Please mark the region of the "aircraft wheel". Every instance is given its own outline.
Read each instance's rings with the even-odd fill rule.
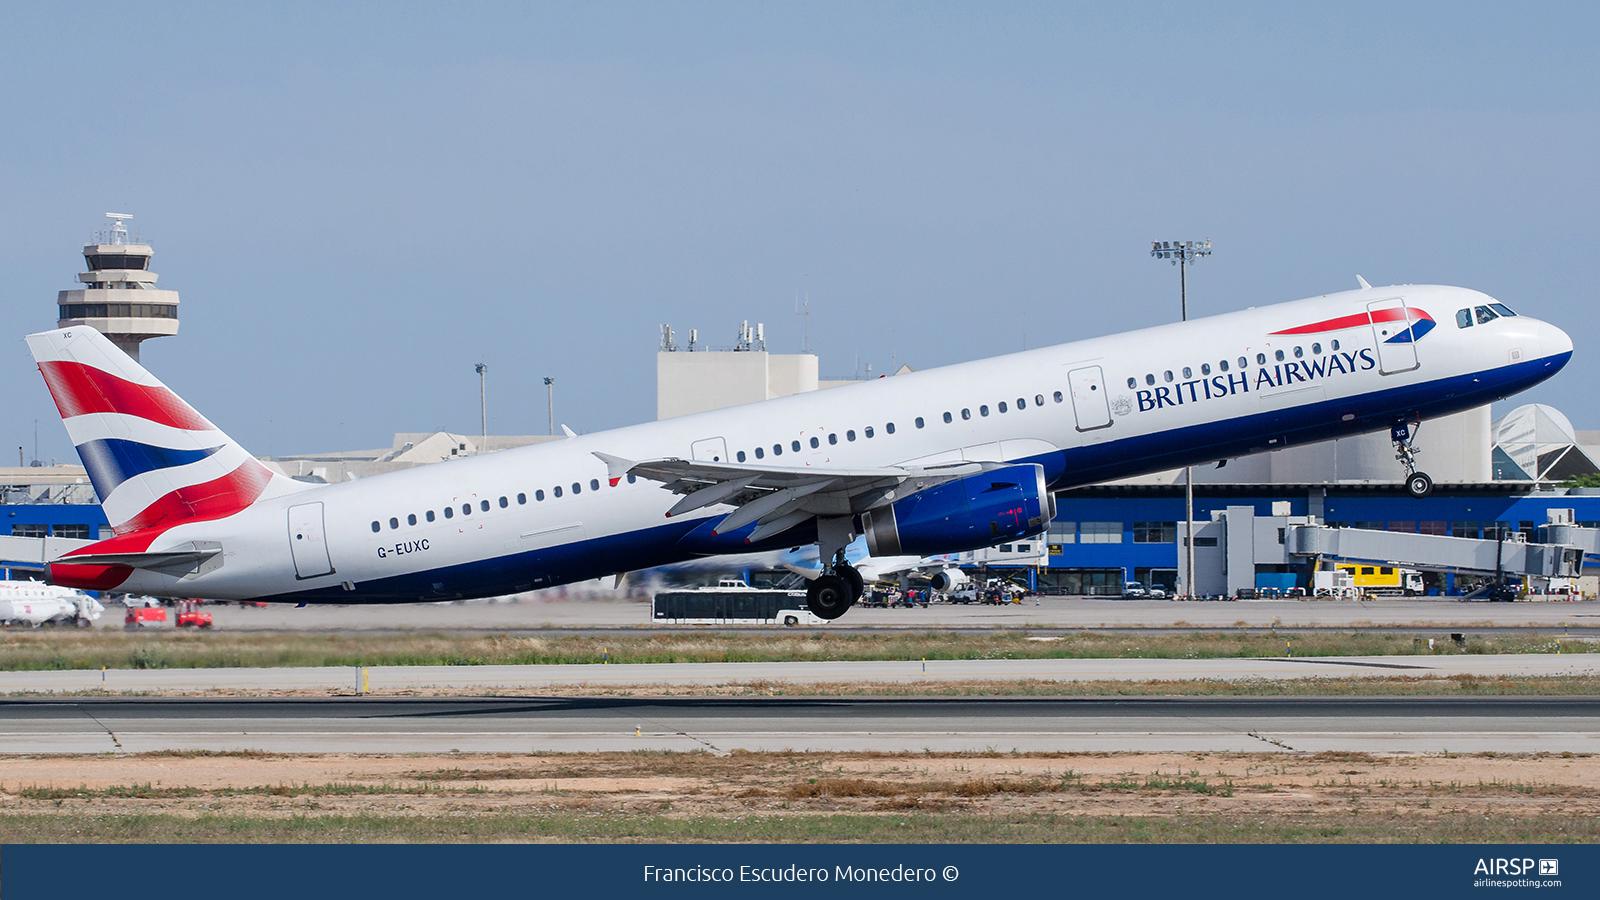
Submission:
[[[1428,496],[1434,487],[1431,477],[1422,472],[1413,472],[1406,481],[1406,488],[1409,494],[1414,498],[1420,499]]]
[[[807,606],[815,615],[825,620],[837,619],[847,611],[853,603],[849,594],[849,588],[844,579],[836,575],[823,575],[808,582],[807,595]]]
[[[851,604],[857,601],[863,596],[865,588],[863,576],[852,566],[846,564],[835,567],[835,573],[844,580],[850,592]]]

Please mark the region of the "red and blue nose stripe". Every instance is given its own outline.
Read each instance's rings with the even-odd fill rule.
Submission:
[[[1294,335],[1317,334],[1391,322],[1409,322],[1409,326],[1383,341],[1387,343],[1410,343],[1420,339],[1436,326],[1435,320],[1426,312],[1417,308],[1392,307],[1384,309],[1333,318],[1310,324],[1273,332],[1277,335]]]

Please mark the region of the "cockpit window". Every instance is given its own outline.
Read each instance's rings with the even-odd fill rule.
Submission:
[[[1498,314],[1487,306],[1479,306],[1475,308],[1476,319],[1478,324],[1485,324],[1499,317]]]
[[[1513,317],[1517,315],[1516,313],[1503,304],[1495,302],[1488,305],[1495,311],[1506,317]]]
[[[1462,309],[1457,311],[1456,316],[1456,321],[1459,328],[1467,328],[1473,326],[1472,313],[1472,309]]]

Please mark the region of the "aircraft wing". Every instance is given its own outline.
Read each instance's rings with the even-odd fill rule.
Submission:
[[[658,482],[683,498],[668,511],[669,518],[719,504],[739,507],[717,526],[718,533],[728,533],[755,522],[757,527],[747,539],[752,543],[787,530],[813,518],[848,517],[942,482],[984,471],[986,463],[960,462],[930,466],[899,466],[857,469],[849,468],[752,466],[672,458],[637,461],[595,451],[594,455],[606,464],[612,484],[629,474]],[[908,481],[913,483],[909,491],[897,490]]]

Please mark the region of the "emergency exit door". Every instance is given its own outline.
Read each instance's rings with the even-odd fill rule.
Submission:
[[[304,579],[330,574],[334,571],[325,540],[323,513],[323,503],[317,502],[291,507],[288,513],[288,530],[292,555],[298,579]]]

